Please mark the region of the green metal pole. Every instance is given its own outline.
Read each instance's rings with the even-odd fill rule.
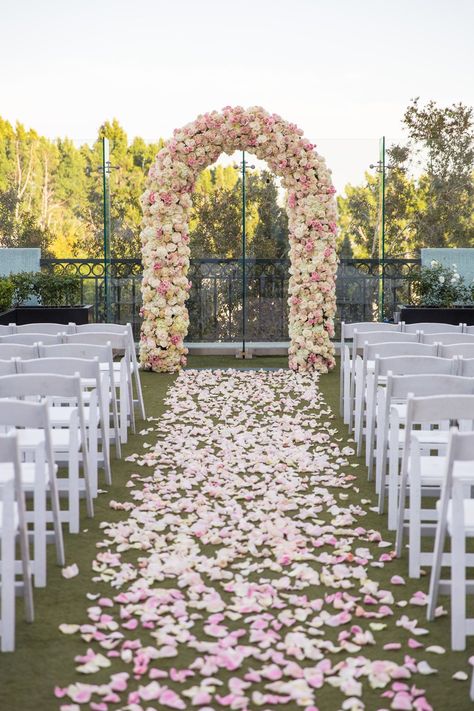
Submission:
[[[106,322],[110,321],[110,277],[109,273],[110,267],[110,194],[109,179],[110,155],[109,140],[105,136],[102,141],[102,166],[103,208],[103,250],[104,272],[104,290],[105,316]]]
[[[243,151],[242,154],[242,357],[245,358],[246,338],[246,174],[245,151]]]
[[[380,140],[380,157],[379,161],[380,173],[380,196],[381,212],[380,231],[379,254],[380,271],[379,288],[379,320],[384,319],[385,285],[385,208],[386,186],[386,166],[385,143],[385,135]]]

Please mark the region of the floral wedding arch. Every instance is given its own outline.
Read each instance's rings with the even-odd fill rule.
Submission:
[[[190,287],[187,276],[190,256],[188,224],[195,181],[202,170],[216,161],[222,152],[230,154],[237,150],[247,150],[268,163],[269,168],[280,177],[287,192],[287,211],[289,219],[290,265],[289,296],[289,365],[293,370],[326,372],[334,366],[334,348],[330,339],[334,334],[334,319],[336,307],[335,282],[337,259],[335,248],[336,222],[335,192],[325,163],[299,129],[276,114],[270,114],[261,108],[225,107],[222,112],[213,112],[200,115],[194,122],[174,131],[174,135],[159,152],[149,172],[146,190],[141,199],[143,208],[142,255],[144,269],[142,287],[143,296],[140,359],[143,368],[161,372],[177,372],[186,362],[187,350],[184,343],[189,323],[186,301]]]

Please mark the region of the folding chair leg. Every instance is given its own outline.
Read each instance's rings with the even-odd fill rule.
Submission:
[[[61,522],[61,514],[58,493],[56,486],[50,486],[51,506],[52,508],[55,537],[57,560],[58,565],[63,566],[65,565],[65,558],[63,534]]]
[[[421,536],[421,490],[420,481],[412,477],[410,481],[409,498],[409,578],[420,578],[420,573]]]
[[[452,545],[452,572],[451,595],[451,646],[454,651],[461,651],[465,649],[466,645],[466,593],[465,552],[465,535],[463,527],[453,516]]]
[[[9,504],[11,506],[10,515],[10,520],[4,528],[1,540],[2,563],[1,572],[1,648],[2,652],[13,652],[15,645],[15,536],[13,528],[13,495]]]
[[[34,530],[33,534],[34,544],[34,583],[35,587],[46,587],[46,547],[47,543],[46,538],[46,493],[44,487],[40,487],[35,487],[34,498]]]
[[[140,373],[138,368],[138,364],[135,364],[134,371],[135,385],[137,393],[138,400],[141,418],[146,420],[146,415],[141,383],[140,377]]]
[[[79,466],[77,446],[72,444],[70,449],[74,450],[70,452],[68,470],[68,506],[69,528],[69,533],[79,533],[79,517]]]
[[[440,579],[441,575],[442,559],[444,551],[446,532],[446,518],[441,511],[436,530],[433,558],[430,581],[427,610],[427,620],[431,622],[434,618],[438,597]]]
[[[23,498],[19,498],[18,502],[19,518],[19,538],[21,557],[22,573],[24,593],[25,611],[25,620],[30,623],[34,621],[34,609],[32,585],[28,538],[24,502]],[[24,495],[21,492],[21,497]]]

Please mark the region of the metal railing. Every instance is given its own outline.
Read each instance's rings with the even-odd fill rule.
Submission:
[[[189,278],[192,284],[187,304],[190,316],[190,326],[187,340],[191,342],[226,342],[240,341],[242,330],[242,260],[210,258],[206,259],[191,259]],[[419,259],[384,259],[384,314],[378,314],[378,303],[381,268],[379,260],[369,259],[346,259],[342,258],[338,268],[336,292],[337,300],[337,327],[341,321],[370,321],[381,317],[390,319],[399,304],[411,302],[411,283],[420,266]],[[288,341],[288,306],[287,301],[289,259],[246,259],[247,309],[247,341]],[[117,323],[132,322],[136,338],[140,330],[141,283],[142,267],[140,259],[112,259],[109,267],[110,287],[110,318]],[[81,301],[94,306],[94,319],[98,322],[105,319],[104,262],[98,259],[41,259],[41,267],[46,271],[75,273],[81,277]]]

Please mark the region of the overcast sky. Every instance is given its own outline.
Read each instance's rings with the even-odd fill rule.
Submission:
[[[0,115],[15,123],[16,119],[50,137],[66,135],[79,141],[92,140],[101,122],[116,116],[127,132],[151,140],[169,136],[174,128],[192,120],[199,113],[229,105],[260,105],[299,125],[325,156],[339,191],[347,181],[359,182],[369,163],[378,159],[378,138],[385,133],[389,140],[400,137],[400,119],[409,100],[415,96],[445,104],[461,101],[474,106],[474,0],[265,0],[18,0],[0,0]]]

